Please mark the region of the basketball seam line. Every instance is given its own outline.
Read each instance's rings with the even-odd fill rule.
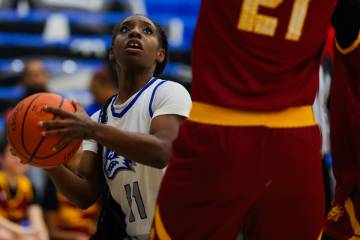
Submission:
[[[21,153],[14,145],[13,143],[12,145],[13,142],[10,136],[9,135],[8,139],[10,143],[11,147],[12,148],[16,150],[16,153],[20,155],[20,157],[24,158],[25,160],[27,157],[27,156]]]
[[[42,137],[40,141],[37,145],[35,149],[31,155],[29,160],[28,163],[31,163],[34,157],[39,149],[41,145],[45,139],[45,137]],[[59,108],[61,108],[64,102],[64,96],[63,98],[62,96],[61,101],[58,107]],[[52,119],[53,121],[57,116],[55,113]]]
[[[30,151],[27,150],[24,140],[24,129],[26,118],[27,115],[29,110],[36,99],[40,97],[40,95],[39,95],[35,97],[30,103],[24,114],[22,122],[21,135],[21,137],[22,145],[26,153],[27,154],[31,156],[31,155]]]
[[[25,154],[22,154],[15,146],[15,144],[13,144],[13,141],[11,137],[10,130],[9,130],[10,128],[7,124],[7,133],[9,144],[10,142],[11,147],[15,149],[17,153],[18,154],[24,159],[28,158],[27,157],[26,155],[27,153],[25,149],[23,150],[25,150]]]

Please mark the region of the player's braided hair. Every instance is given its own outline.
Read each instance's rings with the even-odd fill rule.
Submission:
[[[165,51],[165,55],[164,60],[160,63],[157,64],[154,72],[154,76],[157,77],[163,73],[163,71],[165,68],[168,61],[168,42],[167,37],[165,32],[161,27],[160,25],[154,22],[153,22],[155,25],[158,31],[159,37],[160,47],[164,49]]]
[[[161,63],[157,63],[156,66],[155,70],[153,74],[154,77],[157,77],[163,73],[163,71],[165,68],[168,61],[168,40],[165,32],[161,26],[157,23],[153,21],[152,21],[156,27],[159,39],[160,47],[164,49],[165,51],[165,55],[164,59]],[[113,30],[112,35],[112,47],[114,43],[114,41],[120,30],[119,25],[116,25]],[[114,62],[110,63],[113,64],[113,63]]]

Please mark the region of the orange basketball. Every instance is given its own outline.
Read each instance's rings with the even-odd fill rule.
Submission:
[[[20,101],[14,109],[9,114],[7,126],[7,133],[8,139],[12,147],[23,161],[38,167],[50,167],[59,165],[72,158],[79,148],[82,140],[75,140],[62,149],[55,151],[52,149],[62,140],[63,136],[53,136],[43,137],[40,133],[46,129],[38,125],[40,121],[51,120],[58,118],[56,115],[44,111],[45,106],[57,108],[70,112],[75,112],[76,110],[72,103],[63,97],[52,93],[39,93],[30,96]]]

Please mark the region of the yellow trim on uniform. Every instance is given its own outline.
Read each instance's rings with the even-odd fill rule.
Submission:
[[[354,206],[352,201],[349,197],[345,202],[344,206],[346,211],[347,211],[349,217],[350,223],[355,234],[356,235],[360,236],[360,225],[358,220],[356,219]],[[355,238],[358,239],[360,238]]]
[[[155,226],[156,232],[158,236],[159,240],[171,240],[171,239],[166,230],[161,219],[161,218],[158,206],[157,206],[155,210]]]
[[[357,38],[350,46],[346,48],[342,48],[335,39],[336,47],[339,52],[343,54],[347,54],[353,51],[359,46],[360,42],[360,30]]]
[[[189,120],[195,122],[205,124],[225,126],[262,126],[274,128],[281,128],[304,127],[316,125],[312,108],[312,106],[303,106],[290,108],[280,111],[269,112],[253,111],[246,111],[230,109],[199,102],[193,102]]]
[[[25,197],[28,200],[33,198],[32,191],[32,186],[30,181],[27,177],[23,176],[19,176],[17,182],[17,189],[14,197],[12,199],[10,196],[10,187],[6,178],[6,177],[5,173],[1,172],[0,173],[0,185],[3,190],[7,196],[8,198],[7,203],[10,208],[15,208],[21,203],[19,202],[23,201]]]
[[[317,239],[317,240],[321,240],[323,235],[323,228],[320,233],[318,238]]]

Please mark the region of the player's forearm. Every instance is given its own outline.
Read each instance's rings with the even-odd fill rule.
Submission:
[[[332,19],[332,23],[334,27],[337,41],[339,45],[343,48],[350,47],[352,43],[356,40],[359,34],[360,26],[360,0],[342,0],[337,3]]]
[[[156,136],[148,134],[126,132],[110,126],[98,124],[94,131],[93,139],[116,152],[129,159],[136,162],[157,168],[162,168],[166,167],[169,158],[171,153],[171,144],[167,141],[163,141]]]
[[[87,208],[96,201],[100,193],[97,187],[92,185],[90,182],[83,178],[82,178],[63,166],[58,166],[58,167],[47,169],[47,172],[53,181],[57,189],[72,202],[77,206],[81,208]]]

